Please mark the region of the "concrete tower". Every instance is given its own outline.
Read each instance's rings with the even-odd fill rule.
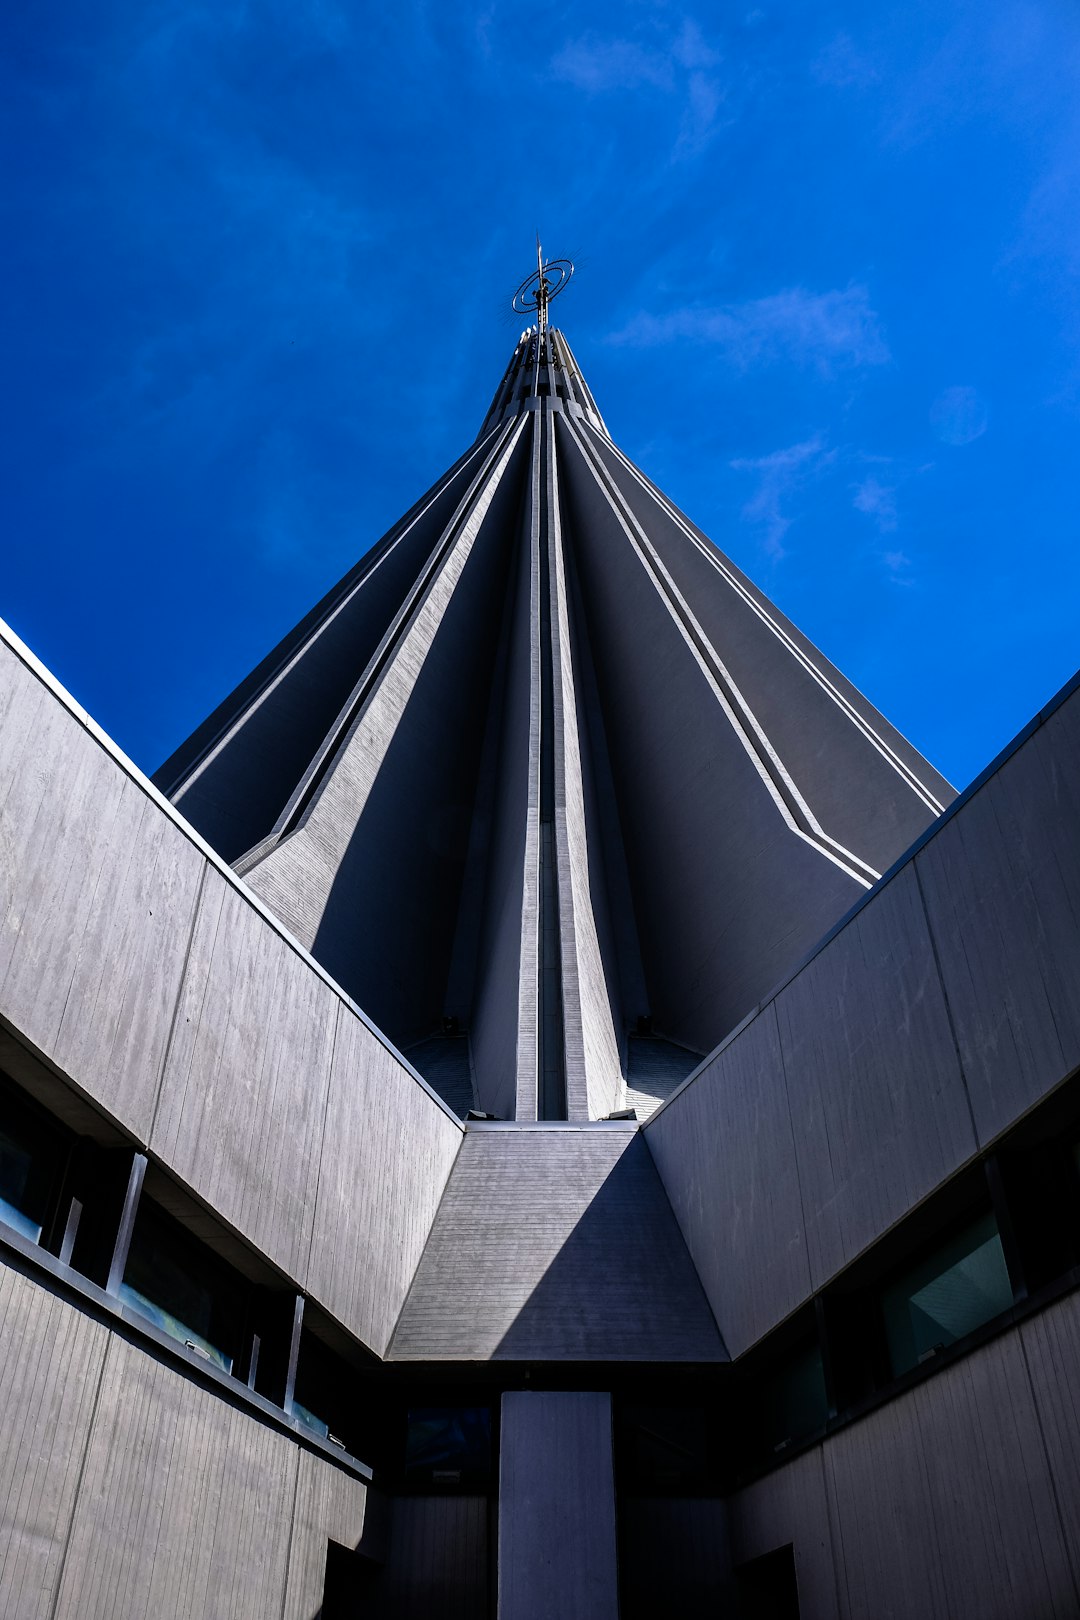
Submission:
[[[473,447],[190,737],[156,774],[158,785],[297,937],[450,1100],[503,1118],[597,1120],[631,1102],[646,1112],[738,1023],[952,800],[950,785],[614,445],[564,334],[545,326],[522,334]],[[466,1031],[454,1046],[431,1038],[442,1029]]]

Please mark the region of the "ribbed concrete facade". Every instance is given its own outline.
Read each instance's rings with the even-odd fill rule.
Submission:
[[[0,633],[0,1615],[16,1620],[263,1620],[263,1616],[539,1620],[555,1615],[1043,1620],[1080,1613],[1080,687],[1074,682],[960,798],[615,447],[562,333],[523,335],[473,448],[157,773],[146,779],[8,631]],[[607,1120],[630,1096],[639,1118]]]
[[[627,1105],[628,1031],[642,1025],[692,1056],[710,1051],[951,800],[951,788],[728,561],[615,448],[562,332],[523,335],[473,449],[158,772],[157,783],[400,1047],[413,1048],[456,1018],[477,1108],[504,1118],[594,1120]]]

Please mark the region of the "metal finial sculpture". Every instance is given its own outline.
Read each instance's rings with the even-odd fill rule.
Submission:
[[[520,314],[536,314],[538,334],[542,337],[547,330],[548,308],[551,300],[564,289],[574,271],[573,263],[569,259],[560,258],[544,261],[540,241],[537,234],[537,268],[519,286],[513,297],[513,309]]]

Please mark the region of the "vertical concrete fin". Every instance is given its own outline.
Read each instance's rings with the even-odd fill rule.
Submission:
[[[497,456],[460,510],[325,746],[316,778],[293,794],[296,821],[243,872],[248,883],[401,1046],[431,1034],[441,1022],[475,799],[482,735],[472,716],[484,710],[491,682],[512,553],[503,536],[520,507],[522,422],[501,438]]]
[[[502,1396],[500,1446],[498,1620],[619,1620],[611,1396],[606,1393],[513,1392]]]
[[[516,555],[508,604],[501,689],[493,692],[488,726],[497,732],[497,771],[481,813],[487,824],[481,926],[473,967],[470,1021],[472,1057],[479,1107],[498,1116],[535,1121],[537,1117],[538,1042],[540,653],[538,552],[540,456],[536,415],[529,430],[529,464],[517,527]]]
[[[552,717],[554,752],[554,814],[561,956],[561,982],[566,1085],[566,1117],[574,1121],[601,1117],[621,1106],[625,1090],[619,1055],[619,1038],[613,1015],[600,939],[611,927],[598,925],[597,914],[608,903],[598,868],[589,858],[589,840],[598,838],[599,829],[589,825],[585,781],[589,738],[580,730],[567,562],[562,523],[554,425],[549,415],[545,424],[546,535],[553,684]]]

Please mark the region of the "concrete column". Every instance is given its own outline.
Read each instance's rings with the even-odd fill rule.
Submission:
[[[498,1620],[618,1620],[618,1602],[611,1399],[607,1393],[508,1392],[502,1397],[498,1550]]]

